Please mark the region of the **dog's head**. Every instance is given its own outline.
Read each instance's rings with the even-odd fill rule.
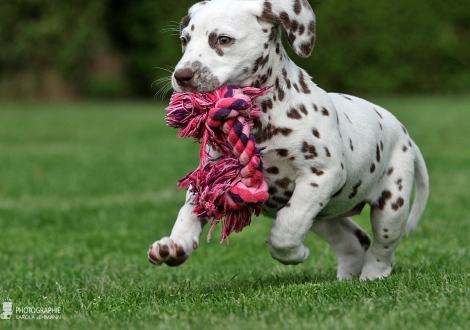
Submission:
[[[308,57],[313,49],[315,38],[315,16],[307,0],[213,0],[200,2],[191,7],[187,16],[182,19],[180,26],[180,36],[184,54],[175,68],[172,78],[172,85],[175,91],[206,92],[225,85],[252,86],[260,87],[266,83],[274,69],[265,63],[272,63],[275,56],[279,61],[282,56],[282,45],[280,41],[280,27],[284,32],[290,45],[299,56]]]

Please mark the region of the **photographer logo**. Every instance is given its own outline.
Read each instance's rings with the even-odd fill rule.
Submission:
[[[13,302],[3,302],[3,311],[0,315],[0,319],[9,320],[11,317],[13,313]]]

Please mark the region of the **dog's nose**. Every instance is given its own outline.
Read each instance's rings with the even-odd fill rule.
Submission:
[[[191,81],[194,76],[194,73],[192,69],[188,68],[183,68],[185,69],[181,69],[177,70],[174,74],[174,77],[179,85],[183,87],[186,87],[190,85]]]

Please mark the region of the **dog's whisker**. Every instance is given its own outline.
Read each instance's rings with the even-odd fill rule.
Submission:
[[[168,72],[172,74],[173,72],[173,70],[168,69],[170,68],[156,67],[151,68],[154,69],[158,69]]]
[[[172,87],[171,82],[167,82],[162,88],[160,88],[154,96],[155,99],[159,98],[163,100],[168,92],[172,89]]]
[[[158,84],[158,83],[171,81],[171,76],[168,76],[164,77],[157,79],[156,80],[152,82],[151,87],[152,88],[154,84]]]

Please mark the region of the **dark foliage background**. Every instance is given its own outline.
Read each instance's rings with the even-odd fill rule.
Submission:
[[[193,1],[130,0],[1,0],[0,8],[0,96],[19,98],[55,98],[85,96],[106,97],[135,96],[150,97],[162,86],[151,82],[170,74],[163,69],[176,65],[180,54],[179,38],[170,28],[175,28]],[[297,63],[308,70],[316,83],[327,90],[349,93],[461,93],[470,91],[470,3],[466,0],[413,0],[378,1],[368,0],[325,0],[311,2],[317,17],[317,43],[311,58],[301,59],[291,54]]]

